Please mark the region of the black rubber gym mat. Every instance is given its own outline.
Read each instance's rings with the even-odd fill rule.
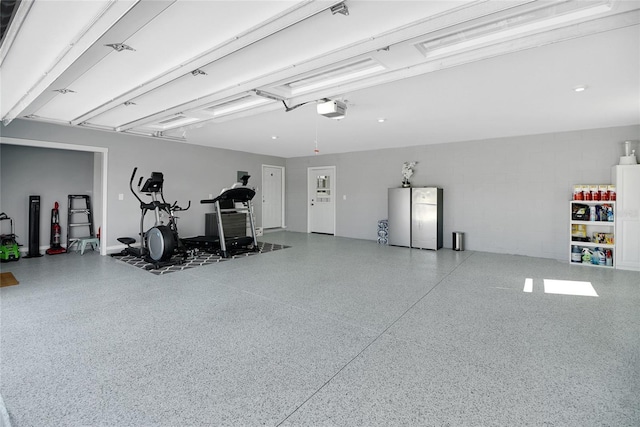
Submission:
[[[153,268],[153,264],[148,263],[142,259],[131,256],[122,256],[115,259],[146,270],[157,275],[161,275],[197,267],[231,260],[278,250],[288,248],[289,246],[278,244],[258,242],[259,251],[253,251],[236,254],[228,258],[224,258],[218,255],[205,252],[198,252],[193,256],[188,258],[181,264],[174,265],[157,268]]]

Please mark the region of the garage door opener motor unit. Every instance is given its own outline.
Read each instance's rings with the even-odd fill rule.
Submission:
[[[317,104],[317,113],[326,117],[331,118],[343,118],[346,114],[347,105],[343,102],[336,100],[328,100],[325,102]]]

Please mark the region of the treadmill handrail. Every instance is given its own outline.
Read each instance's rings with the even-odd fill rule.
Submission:
[[[235,201],[244,202],[252,200],[255,195],[255,190],[247,187],[237,187],[229,189],[223,190],[220,195],[213,199],[205,199],[200,201],[201,204],[209,204],[224,200],[231,200]]]

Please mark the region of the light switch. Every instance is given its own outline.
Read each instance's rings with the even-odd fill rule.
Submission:
[[[345,195],[343,195],[343,200],[346,200],[347,198],[347,196]]]
[[[120,201],[124,200],[124,195],[123,193],[119,193],[118,196],[118,200],[122,200]]]

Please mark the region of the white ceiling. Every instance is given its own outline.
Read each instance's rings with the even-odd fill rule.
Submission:
[[[640,1],[344,1],[349,14],[333,13],[328,9],[340,1],[97,1],[89,2],[22,2],[0,47],[1,96],[0,109],[4,123],[21,118],[128,133],[149,135],[173,141],[286,157],[313,155],[315,147],[324,154],[635,124],[640,124]],[[347,116],[339,121],[316,114],[316,104],[325,98],[346,101]],[[342,81],[326,81],[324,86],[304,91],[304,86],[343,73],[357,73]],[[573,14],[573,7],[579,12],[600,9],[600,13],[559,23],[556,17]],[[136,50],[117,51],[104,45],[122,43]],[[274,95],[285,102],[256,95],[255,89]],[[454,51],[442,54],[433,49],[451,45]],[[533,21],[546,23],[544,28],[527,28]],[[582,92],[572,90],[581,84],[588,88]]]

